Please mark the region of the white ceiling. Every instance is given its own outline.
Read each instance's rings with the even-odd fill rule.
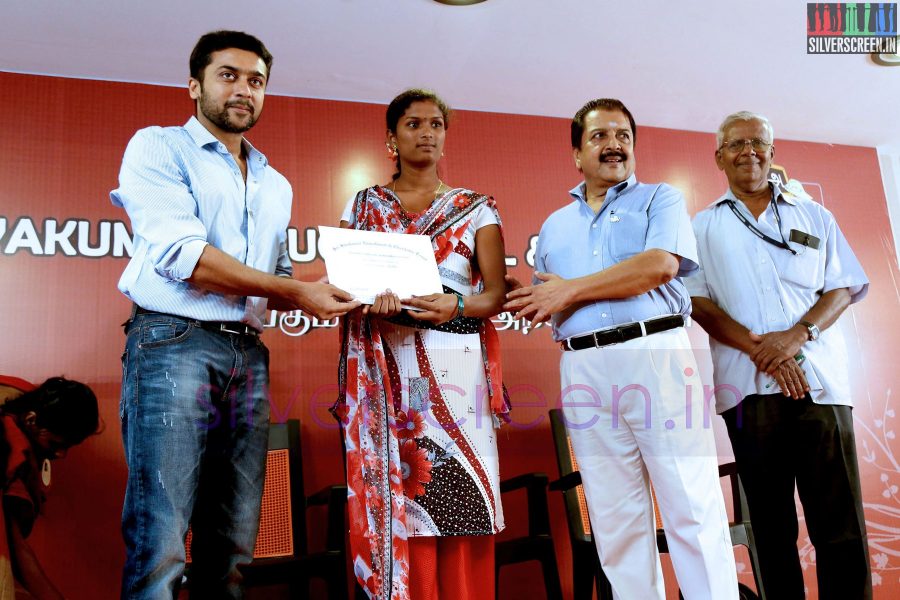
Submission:
[[[182,86],[187,80],[187,56],[199,35],[218,28],[241,29],[261,37],[276,57],[269,94],[387,103],[399,90],[415,85],[435,88],[454,108],[569,117],[589,98],[603,96],[622,98],[642,125],[713,132],[724,115],[744,108],[769,115],[778,138],[869,146],[900,145],[897,100],[900,96],[900,67],[878,67],[866,55],[806,55],[806,3],[793,0],[703,0],[612,2],[605,0],[492,0],[469,7],[447,6],[428,0],[3,0],[0,10],[0,70],[49,75]],[[7,98],[14,101],[16,91],[7,89]]]

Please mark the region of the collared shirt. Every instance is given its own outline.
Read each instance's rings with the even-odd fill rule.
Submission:
[[[727,205],[728,200],[763,233],[776,240],[782,239],[771,202],[757,220],[730,190],[694,217],[693,225],[697,237],[701,268],[685,282],[692,296],[708,298],[740,324],[757,333],[785,330],[795,325],[826,291],[848,287],[852,303],[861,300],[868,291],[868,281],[862,268],[829,211],[813,200],[796,197],[776,186],[773,190],[781,222],[781,232],[796,255],[763,240],[748,229]],[[823,330],[817,341],[808,341],[802,348],[805,359],[802,365],[815,403],[852,405],[848,379],[846,346],[838,327]],[[779,393],[779,389],[773,378],[757,370],[749,355],[710,338],[718,413],[731,408],[747,395]],[[818,250],[789,240],[792,228],[820,239]]]
[[[227,295],[201,289],[185,281],[191,276],[205,246],[210,244],[248,266],[270,274],[291,276],[292,268],[288,255],[286,231],[291,215],[292,190],[288,180],[268,165],[267,158],[245,140],[247,171],[246,184],[238,165],[227,149],[193,116],[183,127],[151,127],[138,131],[130,141],[125,152],[119,178],[119,188],[110,193],[112,204],[125,208],[131,221],[134,235],[134,253],[117,286],[128,298],[145,309],[206,321],[241,321],[261,331],[267,300],[263,298]]]
[[[551,214],[542,227],[538,239],[535,256],[535,271],[552,273],[568,279],[594,274],[646,250],[661,249],[681,257],[678,276],[665,284],[638,296],[622,299],[604,299],[574,305],[552,317],[554,339],[559,340],[625,324],[673,314],[689,315],[691,306],[689,296],[680,278],[697,268],[696,243],[681,193],[667,184],[642,184],[633,176],[609,189],[604,202],[597,213],[587,204],[584,182],[571,190],[570,194],[574,201]]]

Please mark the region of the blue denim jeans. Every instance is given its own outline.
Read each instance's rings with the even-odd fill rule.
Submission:
[[[151,313],[135,315],[126,325],[126,347],[122,358],[123,374],[120,415],[128,472],[122,527],[127,554],[122,586],[123,600],[172,599],[178,595],[185,563],[185,538],[189,524],[193,528],[191,598],[241,598],[239,565],[251,561],[256,537],[265,470],[269,409],[268,384],[268,351],[257,336],[215,332],[202,328],[198,322],[169,315]]]

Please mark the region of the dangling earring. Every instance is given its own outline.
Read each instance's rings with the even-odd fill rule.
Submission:
[[[397,156],[397,146],[394,144],[390,144],[386,142],[385,145],[387,149],[389,159],[395,159]]]
[[[48,459],[44,459],[42,466],[41,473],[41,480],[44,486],[45,487],[49,487],[51,483],[52,476],[51,475],[51,464]]]

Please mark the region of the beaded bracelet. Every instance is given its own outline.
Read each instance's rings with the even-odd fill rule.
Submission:
[[[464,307],[464,302],[463,298],[461,294],[456,293],[457,297],[457,309],[456,314],[453,319],[463,317]]]

